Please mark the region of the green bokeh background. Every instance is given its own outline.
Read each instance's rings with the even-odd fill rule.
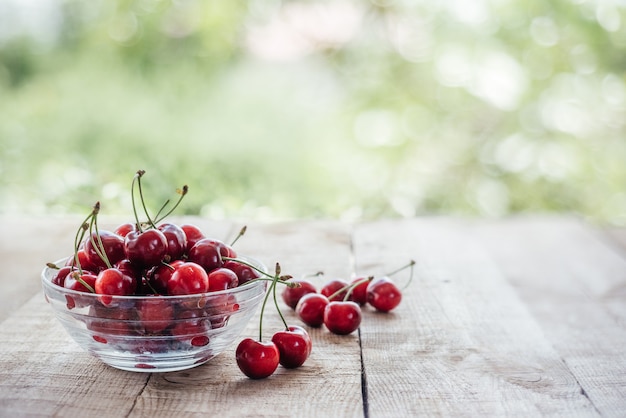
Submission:
[[[135,171],[145,169],[144,185],[149,206],[157,208],[185,183],[191,189],[177,213],[222,218],[277,219],[327,217],[353,220],[438,214],[496,217],[529,212],[569,212],[602,224],[626,225],[626,4],[622,1],[553,0],[337,1],[122,1],[0,0],[0,214],[47,214],[86,213],[96,200],[107,214],[131,214],[130,185]]]

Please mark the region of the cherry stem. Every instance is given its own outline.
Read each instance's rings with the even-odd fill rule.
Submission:
[[[260,317],[259,322],[259,342],[262,342],[262,333],[263,317],[266,305],[269,297],[279,278],[279,271],[277,271],[275,275],[271,277],[273,277],[272,283],[265,296],[263,302],[261,309]],[[276,269],[279,270],[278,268]],[[277,265],[278,266],[278,262]]]
[[[143,232],[139,218],[137,212],[135,199],[134,194],[135,186],[135,182],[146,172],[143,170],[138,170],[134,177],[133,178],[131,185],[131,197],[132,207],[134,215],[136,222],[136,226],[139,233]]]
[[[400,272],[407,268],[411,268],[412,269],[415,264],[416,264],[414,260],[409,260],[411,261],[407,264],[391,272],[386,274],[386,276],[391,276]]]
[[[77,232],[75,236],[74,247],[74,255],[73,266],[77,266],[79,273],[82,274],[82,267],[78,256],[78,252],[86,231],[89,227],[88,224],[93,216],[93,210],[85,219],[82,223]]]
[[[81,276],[83,274],[81,273],[74,273],[74,279],[80,283],[86,288],[87,288],[90,293],[96,293],[95,289],[83,280]]]
[[[329,300],[331,300],[335,297],[339,295],[343,292],[346,292],[346,295],[344,297],[343,301],[347,301],[352,293],[353,289],[359,285],[365,282],[371,281],[373,279],[373,275],[362,279],[343,287],[339,289],[328,297]]]
[[[245,234],[247,230],[247,226],[243,226],[236,237],[234,239],[230,244],[230,246],[234,246],[235,243]]]
[[[185,185],[180,189],[175,190],[181,196],[178,200],[170,210],[164,215],[159,218],[158,217],[161,211],[166,207],[170,200],[168,199],[159,211],[155,217],[155,220],[153,224],[157,224],[171,214],[179,205],[185,196],[188,192],[188,187],[189,186]],[[141,193],[141,188],[140,191]],[[144,208],[145,210],[145,205]]]
[[[108,268],[112,268],[111,264],[106,253],[102,239],[99,233],[97,221],[97,216],[99,212],[100,208],[100,202],[96,202],[92,213],[93,215],[91,219],[89,230],[89,236],[93,247],[97,254],[106,265]],[[95,228],[96,241],[93,237],[92,228]]]
[[[138,176],[136,177],[137,179],[137,184],[140,196],[140,201],[142,205],[142,207],[147,218],[147,223],[151,225],[154,228],[156,228],[155,222],[152,220],[150,216],[146,206],[142,188],[141,183],[141,178],[145,172],[144,170],[141,170],[137,172]]]
[[[245,265],[251,268],[265,276],[271,278],[269,279],[274,279],[275,276],[273,276],[259,268],[250,263],[247,262],[241,259],[231,257],[227,257],[221,256],[222,260],[230,261],[234,261],[241,264]]]
[[[279,306],[276,291],[276,285],[277,281],[275,280],[272,284],[272,290],[271,288],[273,295],[274,303],[277,310],[280,318],[284,325],[286,330],[290,329],[287,323]],[[280,273],[280,267],[278,263],[276,265],[276,275],[277,277]]]

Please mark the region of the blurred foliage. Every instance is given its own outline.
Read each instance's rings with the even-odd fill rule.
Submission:
[[[137,169],[147,170],[144,183],[151,207],[157,208],[185,183],[191,190],[178,213],[262,219],[302,217],[334,217],[352,219],[442,214],[495,217],[524,212],[570,212],[598,222],[626,225],[626,7],[623,2],[580,0],[447,0],[438,2],[402,0],[351,1],[77,0],[0,1],[0,213],[55,213],[84,212],[98,199],[110,214],[130,214],[130,183]]]

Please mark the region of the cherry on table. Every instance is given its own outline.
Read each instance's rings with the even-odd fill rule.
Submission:
[[[279,349],[273,341],[267,342],[257,341],[251,338],[245,338],[239,344],[236,349],[236,362],[241,371],[247,376],[252,379],[260,379],[265,378],[274,373],[278,366],[280,358]]]
[[[326,296],[318,293],[308,293],[301,298],[296,306],[296,312],[300,319],[306,324],[313,327],[320,327],[324,322],[324,311],[329,302]]]
[[[351,292],[349,298],[352,301],[362,306],[367,303],[367,289],[371,279],[364,277],[358,277],[351,281]]]
[[[402,299],[402,293],[392,281],[387,277],[383,277],[371,281],[367,289],[367,300],[370,305],[380,312],[389,312],[398,306]]]
[[[286,305],[295,310],[296,307],[300,299],[305,295],[311,293],[317,293],[317,289],[313,283],[305,279],[293,279],[288,282],[298,285],[293,287],[289,286],[285,286],[281,294],[282,298]]]
[[[324,310],[324,324],[328,330],[335,334],[342,335],[346,335],[351,333],[357,329],[360,325],[362,318],[361,308],[357,303],[350,301],[331,301]]]
[[[342,279],[334,279],[329,281],[320,289],[320,293],[325,296],[331,301],[340,301],[344,299],[347,293],[347,288],[349,287],[349,283]]]
[[[273,335],[272,340],[279,350],[280,356],[279,363],[286,368],[296,368],[301,366],[310,355],[312,348],[312,342],[308,333],[301,326],[289,326],[287,330],[277,332]]]

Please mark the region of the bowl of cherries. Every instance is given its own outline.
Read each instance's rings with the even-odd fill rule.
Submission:
[[[207,236],[196,225],[165,222],[164,218],[171,213],[151,215],[144,209],[147,220],[138,221],[133,195],[135,222],[122,224],[113,230],[99,229],[97,219],[101,207],[98,202],[77,231],[74,241],[73,253],[66,258],[46,265],[41,274],[43,292],[55,315],[71,337],[86,351],[110,366],[128,371],[162,372],[188,369],[205,363],[225,350],[239,337],[265,297],[267,288],[267,269],[262,263],[252,258],[237,254],[232,245]],[[141,178],[141,170],[133,181],[133,191],[137,182]],[[185,186],[180,192],[182,198],[187,191]]]

